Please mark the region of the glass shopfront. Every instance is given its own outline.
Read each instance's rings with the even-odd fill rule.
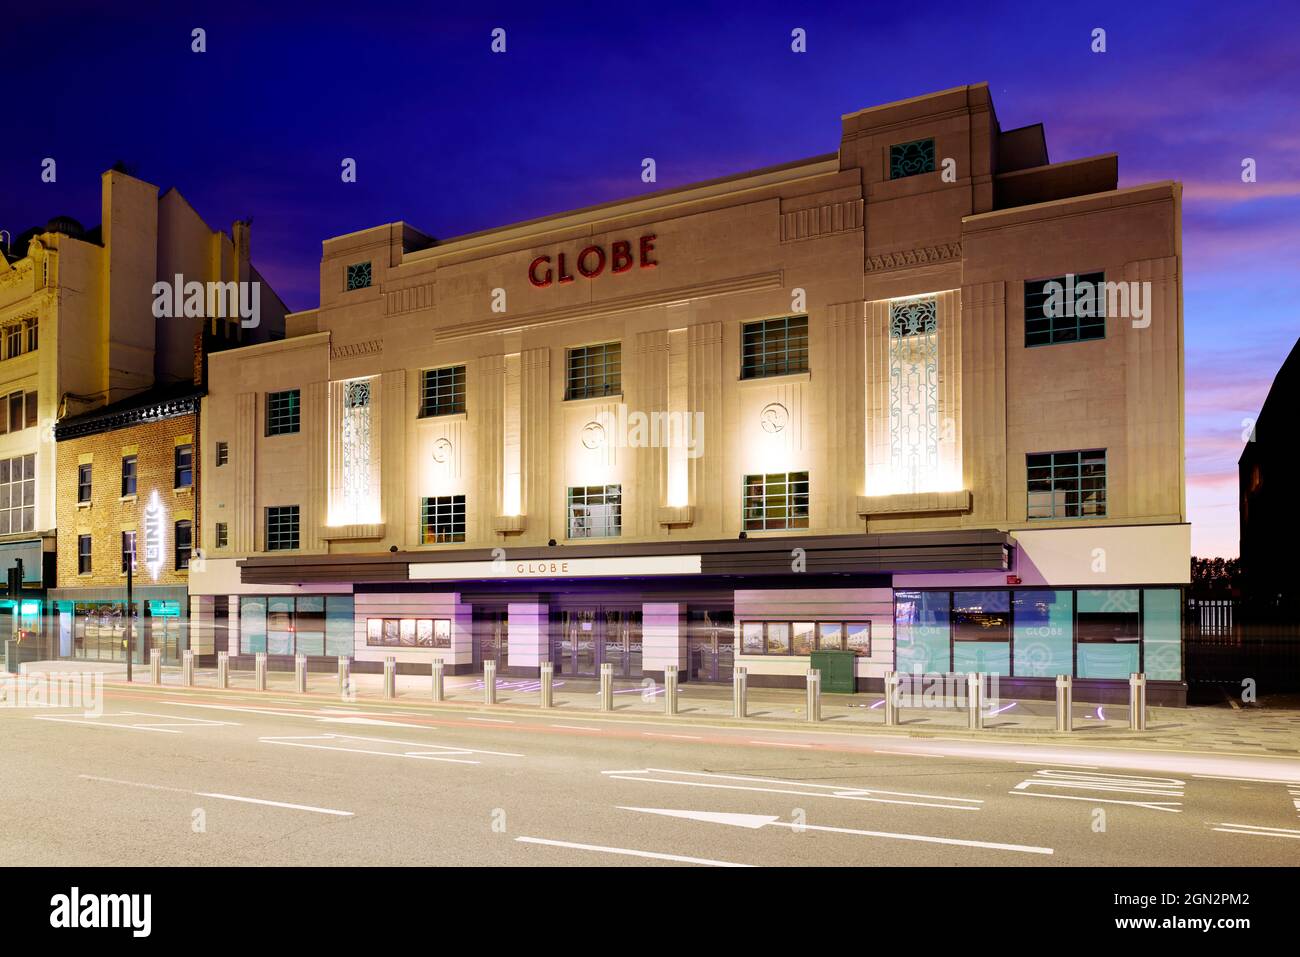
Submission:
[[[239,595],[239,653],[246,655],[264,652],[270,655],[289,656],[301,653],[310,656],[349,657],[354,654],[354,608],[352,595],[289,595],[255,596]]]
[[[1175,588],[1136,588],[1128,589],[1028,589],[979,591],[899,590],[895,592],[895,665],[900,672],[979,672],[1011,677],[1048,677],[1066,673],[1081,679],[1127,679],[1132,672],[1144,672],[1149,680],[1174,681],[1181,679],[1181,592]]]

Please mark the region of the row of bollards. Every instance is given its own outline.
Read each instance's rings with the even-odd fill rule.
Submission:
[[[986,674],[972,672],[966,675],[967,726],[973,730],[984,730]],[[1129,679],[1129,729],[1143,731],[1147,728],[1146,675],[1134,672]],[[1073,732],[1073,711],[1072,676],[1056,675],[1055,728],[1058,732]],[[893,727],[900,724],[902,674],[893,670],[884,675],[884,725]],[[806,720],[815,723],[822,721],[821,673],[809,668],[806,674]],[[733,669],[733,717],[747,718],[748,669],[738,666]],[[664,670],[664,714],[679,714],[679,667],[671,663]],[[603,662],[599,674],[599,709],[604,712],[613,712],[613,665]],[[545,709],[554,707],[554,663],[546,661],[540,663],[540,706]],[[497,704],[496,661],[485,661],[483,667],[483,704]],[[396,698],[397,660],[390,655],[383,660],[383,698]],[[436,658],[431,665],[433,702],[445,701],[445,661]],[[338,658],[339,692],[345,697],[352,696],[351,658]],[[294,660],[294,691],[307,693],[307,655],[297,654]],[[254,658],[254,683],[256,690],[267,690],[267,653],[257,652]],[[217,685],[224,689],[229,688],[229,655],[225,652],[217,653]],[[194,686],[194,652],[185,650],[182,659],[182,686]],[[151,683],[162,685],[162,655],[155,651],[150,660]]]

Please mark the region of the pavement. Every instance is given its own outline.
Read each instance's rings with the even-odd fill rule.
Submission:
[[[476,678],[447,679],[450,702],[430,702],[428,679],[401,676],[397,700],[379,698],[378,676],[358,676],[356,697],[342,699],[333,675],[314,675],[309,695],[291,691],[291,674],[272,673],[269,691],[253,691],[249,674],[235,672],[230,690],[216,689],[200,671],[198,687],[181,687],[171,672],[163,686],[107,680],[97,709],[0,706],[0,859],[12,864],[101,865],[305,864],[310,865],[666,865],[721,866],[1295,864],[1300,828],[1300,769],[1294,725],[1230,708],[1153,713],[1146,737],[1134,735],[1107,714],[1094,730],[1059,736],[1038,730],[1038,715],[1015,716],[1021,727],[972,732],[942,723],[951,716],[920,714],[928,723],[886,730],[862,695],[825,703],[826,722],[798,721],[803,693],[755,689],[750,720],[725,716],[730,689],[683,685],[682,714],[664,717],[654,694],[620,694],[615,712],[599,712],[590,682],[558,685],[555,710],[541,710],[527,685],[499,688],[500,704],[486,707]],[[1229,735],[1208,748],[1198,745],[1231,729],[1235,720],[1244,744]]]

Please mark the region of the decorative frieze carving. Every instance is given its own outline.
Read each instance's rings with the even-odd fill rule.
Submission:
[[[787,211],[781,210],[780,229],[780,242],[785,243],[820,238],[844,232],[861,229],[863,225],[863,201],[859,199],[825,204],[805,209]]]
[[[383,344],[381,339],[373,339],[354,343],[343,344],[336,346],[331,345],[331,359],[335,360],[381,353]]]
[[[960,243],[948,243],[916,249],[867,257],[866,267],[867,271],[887,271],[949,261],[961,258],[962,248]]]

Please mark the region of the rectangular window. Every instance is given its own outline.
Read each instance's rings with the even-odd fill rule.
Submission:
[[[295,389],[278,392],[269,393],[267,397],[266,416],[267,414],[266,433],[269,436],[298,433],[300,429],[300,390]]]
[[[132,455],[122,457],[121,474],[121,497],[137,495],[137,456]]]
[[[136,531],[121,531],[121,569],[124,574],[130,569],[134,569],[136,564]]]
[[[457,542],[464,542],[466,533],[466,504],[464,495],[422,497],[421,510],[421,544],[435,544]]]
[[[809,473],[804,472],[747,475],[744,481],[743,526],[745,530],[770,530],[805,529],[809,527]]]
[[[78,570],[79,574],[87,575],[92,573],[92,539],[90,535],[78,535]]]
[[[5,358],[12,358],[21,354],[23,340],[22,329],[20,323],[14,323],[6,327],[5,332]]]
[[[610,396],[621,393],[621,342],[611,342],[567,350],[565,400]]]
[[[1071,274],[1024,283],[1025,346],[1031,346],[1099,339],[1105,338],[1106,296],[1104,271],[1078,275]]]
[[[1021,676],[1050,677],[1062,674],[1073,675],[1074,625],[1073,620],[1074,592],[1066,590],[1019,590],[1014,593],[1013,603],[1014,625],[1014,675]]]
[[[25,416],[24,427],[28,428],[36,426],[38,421],[38,393],[33,391],[24,393]]]
[[[1010,642],[1011,636],[1010,593],[1006,591],[954,592],[951,619],[951,633],[953,644],[953,671],[960,673],[972,672],[1004,675],[1010,675]]]
[[[950,613],[950,593],[896,590],[895,595],[895,653],[896,667],[899,672],[932,672],[947,673],[951,671]]]
[[[792,627],[792,653],[796,655],[809,655],[815,650],[816,628],[816,622],[793,622]]]
[[[215,466],[220,467],[226,465],[229,460],[229,446],[227,442],[223,441],[217,441],[215,451]]]
[[[220,548],[228,547],[228,524],[224,522],[215,523],[215,547]]]
[[[346,265],[346,282],[345,289],[348,291],[370,287],[372,280],[372,270],[370,261]]]
[[[1181,641],[1181,593],[1175,589],[1144,589],[1142,597],[1143,629],[1142,669],[1150,681],[1179,680],[1182,676]]]
[[[427,417],[461,413],[465,412],[466,374],[466,366],[450,367],[423,371],[420,416]]]
[[[808,354],[808,316],[792,316],[747,323],[742,326],[742,348],[741,379],[752,379],[807,371],[809,367]]]
[[[616,537],[621,535],[621,484],[600,486],[573,487],[568,489],[568,535],[569,539]]]
[[[322,656],[325,652],[325,596],[298,596],[295,601],[294,626],[295,654],[303,654],[311,656]]]
[[[9,415],[8,432],[16,432],[22,430],[25,426],[24,395],[21,391],[9,394]]]
[[[193,547],[193,529],[192,522],[188,520],[181,520],[174,523],[174,566],[176,570],[184,570],[189,568]]]
[[[34,317],[24,320],[23,324],[26,338],[25,347],[27,352],[37,351],[39,340],[39,319]]]
[[[299,548],[299,505],[290,506],[274,506],[266,508],[266,550],[290,550]]]
[[[870,621],[748,621],[740,623],[741,653],[748,655],[791,655],[806,656],[817,650],[849,650],[860,656],[868,656],[870,652]]]
[[[88,463],[84,463],[78,465],[77,494],[77,499],[78,503],[89,503],[92,499],[92,464]]]
[[[353,651],[353,596],[301,596],[243,596],[239,597],[240,611],[239,647],[242,654],[262,652],[278,655],[304,654],[310,656],[352,657]]]
[[[1081,678],[1126,678],[1139,670],[1140,623],[1138,589],[1104,589],[1100,590],[1079,590],[1077,594],[1077,676]]]
[[[33,531],[35,527],[35,496],[36,492],[35,453],[0,460],[0,534]]]
[[[936,158],[935,141],[932,137],[891,145],[889,151],[889,178],[892,180],[935,171],[936,167]]]
[[[367,646],[395,646],[437,648],[451,648],[451,619],[435,618],[367,618]]]
[[[174,447],[174,488],[189,488],[193,486],[193,444],[187,444]]]
[[[1079,518],[1104,517],[1106,513],[1106,449],[1030,454],[1026,456],[1027,472],[1027,519]]]

